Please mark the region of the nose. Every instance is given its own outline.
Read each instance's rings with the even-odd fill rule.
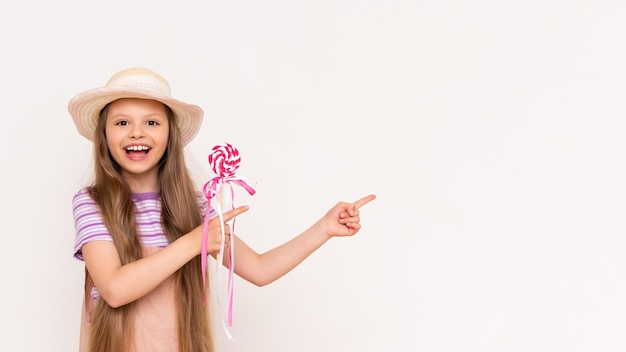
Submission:
[[[143,127],[145,127],[141,124],[133,124],[133,126],[130,131],[129,137],[135,139],[143,138],[145,135],[145,133]]]

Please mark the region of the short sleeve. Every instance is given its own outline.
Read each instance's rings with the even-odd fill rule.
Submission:
[[[86,190],[80,190],[73,198],[73,211],[75,226],[75,232],[76,234],[74,246],[74,258],[84,261],[82,253],[82,246],[88,242],[98,240],[113,241],[112,237],[103,222],[97,205],[93,199],[91,198]]]

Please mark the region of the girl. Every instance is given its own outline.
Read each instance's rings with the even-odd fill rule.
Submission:
[[[117,72],[105,86],[80,93],[69,101],[68,109],[79,133],[94,143],[95,179],[91,185],[75,194],[73,204],[76,233],[74,257],[85,263],[85,295],[81,325],[80,350],[93,352],[132,351],[213,351],[213,339],[207,307],[202,304],[203,296],[200,254],[204,214],[209,211],[207,201],[195,188],[184,161],[183,148],[198,133],[203,115],[201,108],[172,98],[167,81],[155,72],[144,68],[133,68]],[[352,236],[360,230],[359,208],[376,197],[369,195],[353,203],[340,202],[309,228],[291,240],[263,254],[256,253],[233,233],[237,275],[258,286],[268,285],[287,273],[333,236]],[[214,258],[219,253],[222,234],[220,223],[211,220],[208,232],[208,251]],[[224,213],[225,223],[249,209],[246,205]],[[225,224],[226,236],[231,236],[230,229]],[[228,256],[224,256],[224,266],[229,266]]]

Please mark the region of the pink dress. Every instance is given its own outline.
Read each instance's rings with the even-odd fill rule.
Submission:
[[[177,321],[175,299],[175,276],[171,276],[152,291],[136,301],[134,325],[134,352],[171,352],[178,351]],[[90,319],[95,307],[91,294],[93,287],[93,282],[86,269],[85,286],[85,293],[82,310],[81,321],[79,351],[84,352],[88,351],[89,334],[91,325]],[[156,247],[142,247],[144,257],[155,253],[160,249]]]

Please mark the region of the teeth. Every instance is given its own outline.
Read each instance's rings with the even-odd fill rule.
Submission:
[[[127,147],[127,150],[130,151],[146,151],[150,148],[146,146],[142,146],[134,145],[135,146],[131,146]]]

